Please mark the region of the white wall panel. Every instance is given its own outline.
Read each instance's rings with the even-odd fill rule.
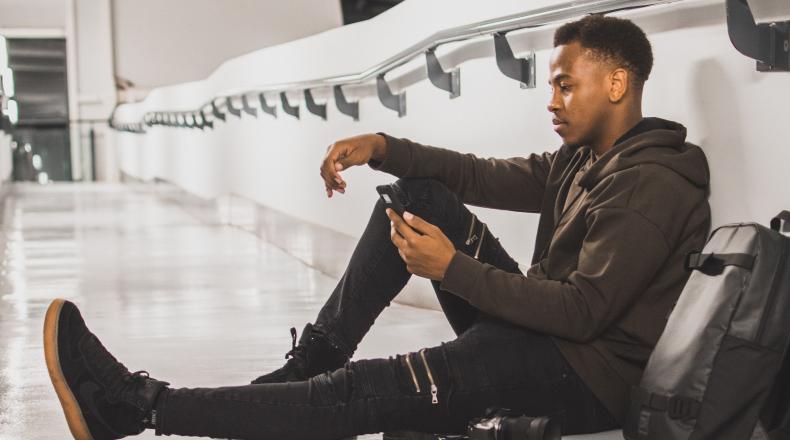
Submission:
[[[373,187],[394,178],[361,167],[347,171],[348,192],[327,200],[317,169],[328,145],[335,140],[360,133],[382,131],[425,143],[486,156],[504,157],[558,149],[562,140],[551,130],[547,76],[554,28],[508,34],[516,52],[537,51],[537,89],[524,90],[496,70],[490,38],[439,50],[446,65],[461,59],[461,97],[453,100],[426,80],[413,83],[414,75],[425,75],[422,58],[392,73],[408,75],[397,83],[410,84],[407,88],[407,115],[402,119],[379,103],[370,86],[362,91],[359,123],[339,113],[330,101],[328,122],[302,110],[300,122],[281,111],[278,120],[264,114],[256,120],[244,115],[241,121],[232,117],[209,132],[154,127],[145,135],[118,133],[124,172],[143,178],[162,177],[198,194],[211,197],[231,192],[300,218],[355,236],[360,235],[377,196]],[[765,221],[777,211],[790,207],[790,188],[785,177],[790,166],[790,129],[785,110],[790,97],[790,73],[756,73],[754,62],[735,52],[726,33],[724,1],[691,1],[616,14],[633,20],[647,31],[654,48],[655,67],[645,89],[644,114],[675,120],[688,127],[688,141],[700,144],[708,156],[713,178],[711,201],[714,225],[734,221]],[[207,101],[213,94],[246,89],[269,82],[292,81],[363,70],[440,28],[530,9],[552,2],[513,1],[491,3],[411,0],[369,21],[259,51],[227,62],[202,82],[155,90],[145,102],[119,108],[119,120],[136,121],[145,111],[191,109]],[[516,259],[527,264],[532,252],[537,216],[475,209]]]

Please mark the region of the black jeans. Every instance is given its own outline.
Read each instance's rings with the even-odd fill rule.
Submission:
[[[299,382],[201,389],[168,389],[158,403],[158,433],[252,439],[338,439],[358,434],[403,430],[443,433],[462,433],[470,419],[481,416],[487,407],[502,406],[530,415],[551,415],[561,419],[564,434],[590,433],[618,427],[618,423],[573,371],[549,337],[509,323],[476,310],[464,300],[439,289],[439,282],[433,282],[440,304],[457,336],[455,340],[421,350],[384,359],[366,359],[348,362],[342,368]],[[380,199],[340,281],[318,316],[315,326],[326,332],[332,341],[351,355],[378,316],[411,278],[390,238],[390,223]],[[442,183],[431,179],[401,179],[396,182],[410,200],[409,211],[440,227],[458,249],[503,270],[520,273],[517,265],[491,233]]]

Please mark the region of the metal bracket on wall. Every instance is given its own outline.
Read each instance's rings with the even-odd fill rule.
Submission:
[[[497,65],[502,73],[506,76],[521,82],[521,88],[535,88],[535,53],[531,53],[524,58],[516,58],[512,50],[504,32],[498,32],[494,34],[495,54]]]
[[[335,85],[333,89],[336,105],[339,111],[344,114],[352,117],[354,121],[359,121],[359,102],[349,102],[346,98],[341,85]]]
[[[291,106],[289,102],[285,92],[281,92],[280,95],[281,101],[283,108],[284,112],[300,120],[299,107],[297,106]]]
[[[193,127],[196,128],[203,130],[204,128],[204,120],[198,111],[194,113],[192,113],[192,119],[194,123]]]
[[[206,127],[213,129],[214,126],[213,121],[208,121],[203,110],[201,108],[200,112],[201,120],[203,121],[201,126],[200,128],[202,129]]]
[[[220,112],[216,104],[216,101],[212,101],[211,105],[212,107],[212,115],[216,118],[220,120],[224,121],[226,120],[226,116],[224,113]]]
[[[399,117],[403,117],[406,113],[405,92],[398,94],[393,94],[389,85],[384,78],[384,74],[380,74],[377,78],[377,92],[380,102],[387,108],[397,111]]]
[[[233,101],[231,96],[227,96],[229,97],[226,97],[226,106],[228,113],[239,118],[241,117],[241,109],[237,108],[233,106]]]
[[[246,113],[256,118],[257,118],[257,109],[251,106],[250,105],[248,101],[247,95],[242,95],[242,110]]]
[[[268,104],[266,100],[265,95],[264,93],[260,93],[259,96],[260,105],[263,112],[264,112],[275,117],[276,118],[277,117],[276,106]]]
[[[757,24],[755,18],[749,5],[743,0],[726,0],[726,9],[728,32],[732,44],[739,52],[748,57],[756,60],[756,70],[762,72],[781,71],[785,72],[790,71],[790,21]]]
[[[435,47],[426,51],[426,56],[428,76],[431,82],[437,87],[450,93],[450,99],[460,96],[460,69],[457,68],[449,72],[444,71],[435,53]]]
[[[319,104],[315,101],[310,89],[305,89],[304,92],[306,106],[309,112],[322,118],[323,120],[327,120],[327,104]]]

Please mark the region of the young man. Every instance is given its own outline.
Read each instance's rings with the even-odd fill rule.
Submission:
[[[468,421],[495,405],[534,415],[554,415],[562,420],[566,435],[617,428],[624,416],[630,386],[637,384],[649,355],[686,280],[683,259],[688,252],[702,247],[709,231],[708,168],[702,149],[685,142],[686,129],[679,123],[641,116],[641,91],[653,64],[650,44],[642,31],[628,20],[593,15],[557,29],[550,64],[551,99],[548,108],[564,145],[553,153],[506,159],[484,159],[376,133],[334,142],[320,167],[328,196],[347,187],[339,172],[362,163],[401,178],[395,183],[410,202],[403,218],[377,203],[347,269],[313,325],[308,323],[286,366],[245,386],[204,389],[174,389],[142,372],[129,373],[88,330],[74,304],[56,299],[45,318],[45,353],[50,374],[75,438],[118,438],[151,428],[159,433],[238,438],[336,439],[356,434],[395,430],[462,433]],[[458,338],[450,342],[387,359],[349,360],[363,336],[412,274],[432,280],[442,307]],[[464,204],[541,214],[532,266],[525,276],[484,224]]]

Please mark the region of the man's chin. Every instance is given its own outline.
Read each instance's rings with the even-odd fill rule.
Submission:
[[[562,138],[563,140],[563,144],[572,150],[576,150],[583,146],[585,144],[577,139]]]

